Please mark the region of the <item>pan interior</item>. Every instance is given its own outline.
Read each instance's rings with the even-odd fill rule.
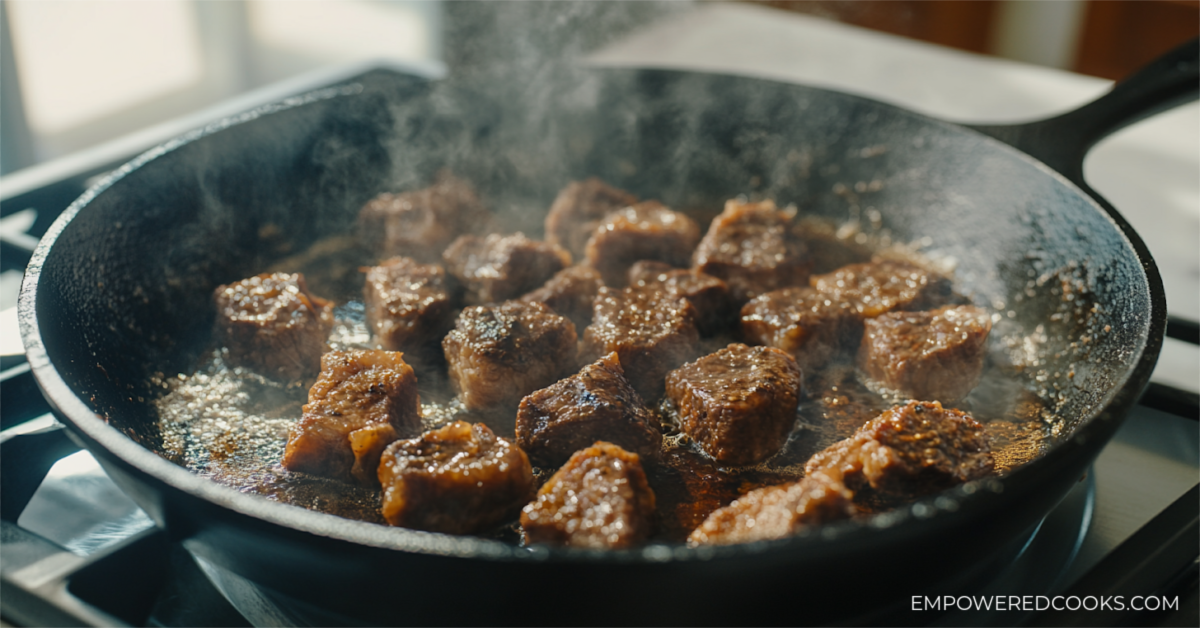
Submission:
[[[821,218],[877,246],[903,244],[953,271],[955,283],[972,301],[996,313],[990,359],[1018,376],[1021,385],[976,402],[1014,405],[1027,400],[1051,444],[1072,434],[1113,397],[1142,353],[1150,310],[1145,276],[1123,235],[1094,202],[1044,167],[982,136],[871,101],[821,90],[751,79],[659,71],[594,71],[547,97],[517,101],[451,83],[431,83],[382,71],[365,75],[345,94],[272,113],[205,134],[124,174],[84,205],[58,235],[42,269],[37,302],[42,338],[59,374],[107,423],[161,456],[174,458],[155,406],[166,378],[192,370],[207,348],[214,314],[210,295],[217,286],[309,254],[332,238],[352,238],[357,210],[378,192],[422,188],[444,167],[472,182],[510,229],[540,237],[542,217],[558,190],[570,181],[592,176],[704,219],[716,214],[726,199],[742,195],[796,205],[799,215]],[[357,276],[350,264],[342,275]]]

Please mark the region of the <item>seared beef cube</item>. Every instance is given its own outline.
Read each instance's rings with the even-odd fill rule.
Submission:
[[[583,357],[592,360],[616,351],[626,377],[644,400],[653,403],[662,397],[666,373],[692,357],[699,337],[695,324],[695,308],[686,301],[656,290],[628,288],[619,290],[603,287],[595,299],[593,321],[584,332]]]
[[[943,402],[952,402],[967,396],[978,383],[982,374],[987,337],[991,328],[991,319],[984,310],[971,306],[947,306],[933,311],[921,312],[892,312],[866,321],[858,356],[858,366],[873,382],[908,399],[936,399]]]
[[[855,511],[851,500],[853,496],[840,482],[823,474],[816,473],[789,484],[756,489],[710,514],[706,520],[688,536],[688,545],[722,545],[785,538],[794,534],[804,528],[851,517]]]
[[[598,272],[589,266],[575,265],[558,272],[539,288],[522,296],[520,300],[527,302],[540,302],[545,304],[557,313],[570,319],[576,326],[577,330],[585,328],[591,322],[594,297],[604,284]]]
[[[698,331],[704,336],[715,335],[729,327],[736,311],[735,306],[726,283],[718,278],[697,271],[674,268],[661,262],[651,261],[639,261],[629,268],[628,276],[631,287],[664,290],[668,294],[688,300],[696,310]]]
[[[381,193],[361,208],[358,218],[360,240],[380,258],[407,256],[422,262],[435,262],[449,243],[461,234],[477,230],[490,219],[490,213],[482,203],[469,183],[446,172],[441,172],[433,186],[419,190],[397,194]]]
[[[609,212],[635,204],[638,197],[611,186],[594,177],[583,181],[572,182],[559,192],[545,219],[545,232],[547,241],[566,248],[575,259],[583,259],[586,244],[600,222]]]
[[[869,262],[872,255],[867,247],[839,235],[838,231],[833,225],[813,219],[800,219],[792,231],[805,247],[807,261],[811,264],[810,272],[815,273],[828,273],[848,265]]]
[[[228,350],[227,359],[233,366],[245,366],[271,378],[289,381],[316,374],[320,366],[321,355],[327,350],[327,338],[334,324],[333,303],[315,296],[309,291],[302,274],[275,273],[263,274],[216,288],[214,298],[217,311],[214,328],[214,341]]]
[[[497,436],[485,425],[458,421],[415,438],[393,442],[385,451],[378,469],[378,478],[382,486],[382,511],[387,522],[394,526],[454,534],[482,533],[514,518],[533,495],[534,483],[531,466],[524,452],[506,439]]]
[[[882,494],[903,497],[916,497],[989,475],[995,469],[989,441],[982,425],[964,412],[943,407],[939,402],[911,401],[904,405],[894,407],[862,426],[850,437],[814,455],[805,465],[806,474],[823,473],[832,477],[842,477],[847,488],[855,492],[869,487]]]
[[[656,201],[647,201],[611,212],[601,220],[587,243],[585,252],[589,264],[598,270],[608,286],[620,286],[625,280],[625,274],[630,265],[639,260],[648,259],[659,260],[677,266],[686,266],[700,238],[700,227],[685,214],[673,211]]]
[[[539,490],[535,501],[525,506],[521,515],[521,524],[528,542],[553,544],[595,549],[618,549],[631,547],[648,538],[651,532],[655,507],[655,496],[648,483],[638,456],[608,442],[596,442],[593,446],[576,452]]]
[[[831,273],[810,277],[810,285],[833,299],[846,302],[863,318],[872,318],[888,312],[899,310],[920,310],[939,305],[950,296],[950,283],[946,278],[909,263],[898,261],[886,260],[847,266]]]
[[[803,245],[793,235],[788,217],[777,209],[772,201],[745,203],[730,199],[722,213],[715,218],[695,251],[694,266],[700,271],[724,280],[728,284],[736,302],[742,303],[760,294],[784,287],[803,284],[810,274],[804,258]]]
[[[364,301],[367,321],[379,342],[385,349],[406,351],[424,360],[441,353],[440,340],[452,324],[451,312],[453,304],[444,269],[435,264],[421,264],[410,258],[399,257],[388,260],[377,266],[367,269],[364,290]]]
[[[520,404],[516,420],[516,441],[536,465],[557,467],[575,452],[598,440],[605,440],[646,457],[656,456],[661,448],[662,438],[656,417],[626,379],[615,352],[585,367],[580,372],[526,396]]]
[[[320,376],[310,390],[301,419],[291,427],[282,465],[287,469],[347,481],[374,485],[381,452],[395,439],[420,433],[421,419],[417,381],[413,370],[397,352],[377,350],[330,352],[322,356]]]
[[[778,348],[790,354],[806,374],[814,373],[845,350],[851,348],[861,334],[861,324],[855,311],[847,302],[807,287],[792,287],[769,292],[752,299],[741,309],[741,337],[749,342]]]
[[[558,246],[530,239],[521,233],[509,235],[491,234],[483,238],[467,235],[460,237],[442,254],[447,270],[461,282],[466,290],[465,301],[470,304],[496,303],[514,298],[541,286],[556,273],[571,264],[571,257],[565,250]]]
[[[678,412],[682,429],[709,455],[721,464],[748,465],[763,461],[778,452],[785,443],[795,422],[802,381],[800,369],[789,355],[779,349],[732,344],[728,347],[671,371],[666,378],[666,393]]]
[[[516,407],[523,397],[556,381],[575,366],[577,335],[573,324],[567,319],[554,313],[544,304],[509,301],[497,305],[468,307],[462,312],[456,321],[455,326],[442,341],[451,381],[466,407],[473,410],[501,406]]]

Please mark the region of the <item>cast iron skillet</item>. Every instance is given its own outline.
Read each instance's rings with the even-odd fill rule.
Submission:
[[[1080,110],[1046,121],[1014,127],[963,128],[855,96],[763,80],[660,70],[594,70],[569,75],[553,94],[513,100],[486,89],[375,70],[345,84],[211,125],[149,152],[109,176],[73,204],[47,232],[28,267],[20,298],[21,331],[35,377],[59,417],[152,518],[203,561],[350,622],[390,623],[824,623],[865,613],[967,581],[1018,544],[1082,475],[1145,385],[1160,351],[1166,304],[1157,270],[1143,243],[1121,216],[1082,181],[1082,156],[1095,141],[1123,125],[1197,95],[1197,45],[1193,41]],[[538,233],[544,210],[564,182],[593,175],[677,208],[704,209],[740,193],[759,194],[838,221],[857,218],[903,242],[929,237],[927,254],[957,259],[956,281],[976,302],[1003,313],[996,337],[1028,335],[1041,326],[1038,372],[1057,411],[1048,453],[1005,477],[959,487],[892,513],[823,527],[811,534],[774,542],[700,549],[658,544],[636,550],[603,553],[505,544],[366,524],[278,504],[213,484],[160,457],[149,376],[186,371],[209,340],[213,287],[248,275],[330,233],[349,231],[359,206],[381,190],[422,186],[444,165],[472,181],[514,228]],[[1097,308],[1082,316],[1052,317],[1063,310],[1062,278],[1087,286]]]

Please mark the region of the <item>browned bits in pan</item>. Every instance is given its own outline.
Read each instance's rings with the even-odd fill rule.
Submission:
[[[671,295],[686,299],[696,308],[697,317],[696,321],[699,332],[705,336],[715,335],[729,328],[735,319],[736,308],[726,283],[718,278],[690,269],[674,268],[662,262],[652,261],[640,261],[629,267],[628,276],[630,287],[662,290]]]
[[[571,256],[563,249],[555,245],[531,239],[520,233],[508,235],[492,234],[485,237],[466,235],[460,237],[451,244],[442,255],[446,268],[465,288],[465,301],[470,304],[496,303],[514,298],[541,286],[556,273],[571,264]]]
[[[327,338],[334,324],[333,304],[312,294],[308,289],[302,274],[275,273],[263,274],[216,288],[214,298],[217,312],[214,327],[214,341],[227,349],[229,362],[235,366],[245,366],[268,377],[288,381],[314,375],[319,370],[321,354],[327,349]]]
[[[837,300],[846,301],[862,318],[872,318],[888,312],[899,310],[923,310],[943,304],[951,296],[951,285],[947,278],[905,262],[885,260],[875,262],[849,265],[831,273],[810,277],[810,285]]]
[[[321,360],[321,375],[309,391],[308,403],[304,405],[302,418],[291,427],[282,465],[288,469],[341,480],[374,484],[381,451],[398,437],[414,435],[420,431],[420,409],[416,376],[399,352],[375,350],[326,353]]]
[[[575,367],[577,335],[574,326],[569,320],[554,313],[544,304],[509,301],[500,304],[465,308],[456,321],[455,326],[442,341],[451,381],[466,407],[473,410],[504,406],[515,407],[525,395],[551,384]]]
[[[803,528],[850,517],[855,513],[851,500],[854,495],[838,481],[818,472],[793,483],[757,489],[739,498],[729,505],[714,512],[687,537],[689,545],[722,545],[783,538],[794,534]]]
[[[801,284],[807,279],[809,272],[802,243],[793,235],[789,218],[770,200],[751,204],[730,199],[726,204],[724,211],[713,220],[694,254],[694,266],[700,271],[722,279],[728,284],[735,301],[741,303],[760,294],[784,287]]]
[[[522,296],[520,300],[527,302],[542,302],[557,313],[570,319],[576,326],[577,330],[581,330],[591,323],[594,298],[604,284],[597,270],[585,265],[575,265],[558,272],[539,288]]]
[[[632,205],[638,201],[637,197],[625,191],[613,187],[595,177],[584,180],[572,182],[559,192],[545,219],[545,236],[548,242],[561,246],[569,251],[574,258],[582,260],[588,239],[593,235],[599,223],[609,212]]]
[[[692,253],[700,239],[700,229],[696,222],[684,214],[672,210],[656,201],[647,201],[610,212],[600,221],[587,243],[585,252],[588,263],[599,271],[608,286],[621,286],[625,280],[627,270],[632,263],[645,259],[659,260],[675,266],[686,266],[690,261]]]
[[[966,397],[979,382],[983,371],[986,343],[992,322],[986,312],[974,306],[948,306],[927,312],[896,312],[882,315],[866,321],[858,356],[858,366],[866,376],[882,387],[908,398],[935,399],[948,403]]]
[[[432,186],[419,190],[397,194],[385,193],[378,195],[361,209],[358,218],[359,240],[380,259],[396,256],[407,256],[422,262],[439,262],[442,251],[460,234],[472,232],[487,224],[491,214],[479,199],[471,184],[443,170]]]
[[[626,377],[641,397],[651,404],[662,397],[665,374],[692,357],[699,337],[695,324],[695,310],[689,302],[655,290],[628,288],[618,290],[603,287],[595,300],[593,322],[585,331],[582,354],[585,359],[592,360],[616,351]]]
[[[364,301],[367,321],[379,343],[386,349],[407,351],[426,360],[441,353],[440,339],[452,325],[452,296],[449,290],[444,269],[434,264],[422,264],[411,258],[397,257],[365,270]]]
[[[558,472],[554,474],[538,492],[537,499],[522,510],[521,525],[529,542],[555,544],[594,549],[617,549],[635,546],[650,536],[655,508],[655,496],[648,483],[638,456],[608,442],[597,442],[593,446],[576,452]]]
[[[385,519],[394,526],[455,534],[467,534],[484,532],[512,519],[533,494],[534,485],[531,467],[524,453],[509,441],[493,434],[486,425],[458,421],[415,438],[396,441],[384,451],[377,475],[383,487],[382,509]]]
[[[778,452],[786,441],[796,419],[796,410],[799,402],[802,375],[794,360],[783,351],[765,347],[749,347],[743,344],[731,344],[726,348],[687,364],[669,373],[666,379],[666,392],[678,411],[682,429],[709,455],[722,464],[745,465],[761,462]]]
[[[537,465],[554,467],[560,465],[575,452],[598,440],[604,440],[644,456],[652,457],[658,454],[662,441],[657,418],[625,378],[623,368],[614,352],[587,366],[578,373],[531,394],[522,400],[516,417],[516,441]]]
[[[812,374],[857,342],[861,332],[861,321],[850,303],[831,294],[804,287],[791,287],[765,293],[751,300],[742,307],[740,326],[741,337],[749,342],[778,348],[793,356],[805,374]]]
[[[877,492],[906,497],[920,496],[989,475],[994,467],[989,440],[982,425],[962,411],[943,407],[940,402],[911,401],[904,405],[894,407],[857,430],[854,435],[813,456],[805,465],[806,474],[822,472],[834,477],[842,476],[847,487],[856,491],[869,487]]]

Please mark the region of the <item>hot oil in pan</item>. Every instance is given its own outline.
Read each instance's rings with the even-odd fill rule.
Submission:
[[[159,378],[154,383],[165,392],[156,402],[165,455],[201,476],[246,493],[254,493],[279,502],[362,521],[382,523],[379,491],[284,469],[280,464],[290,425],[299,419],[311,381],[286,385],[262,377],[244,368],[227,366],[219,349],[210,353],[191,373]],[[674,430],[669,407],[660,408],[666,438],[661,462],[646,466],[658,503],[658,539],[681,540],[711,512],[750,490],[799,478],[810,455],[849,435],[894,403],[862,385],[851,363],[843,361],[807,377],[795,427],[781,453],[751,468],[722,468],[713,463],[685,436]],[[1046,448],[1058,422],[1053,419],[1053,396],[1037,390],[1037,381],[1019,373],[1037,363],[1040,330],[1026,336],[994,332],[981,383],[967,398],[955,405],[985,424],[991,438],[998,473],[1004,473],[1037,457]],[[455,420],[486,421],[500,434],[512,435],[511,417],[482,417],[466,411],[447,388],[444,369],[418,367],[424,427],[429,430]],[[284,268],[304,272],[312,287],[342,285],[341,295],[355,294],[345,289],[346,280],[358,275],[355,261],[348,258],[341,264],[316,263],[327,256],[293,258]],[[337,309],[338,321],[329,343],[333,349],[372,348],[361,302],[350,300]],[[714,351],[736,340],[728,337],[705,340],[699,354]],[[896,506],[874,501],[869,497],[858,505],[865,515]],[[346,257],[343,240],[327,247],[335,256]],[[552,471],[537,470],[537,478],[545,480]],[[336,277],[322,277],[319,268],[329,269]],[[515,539],[515,534],[501,532],[500,538]],[[1033,356],[1029,361],[1021,357],[1022,350]]]

